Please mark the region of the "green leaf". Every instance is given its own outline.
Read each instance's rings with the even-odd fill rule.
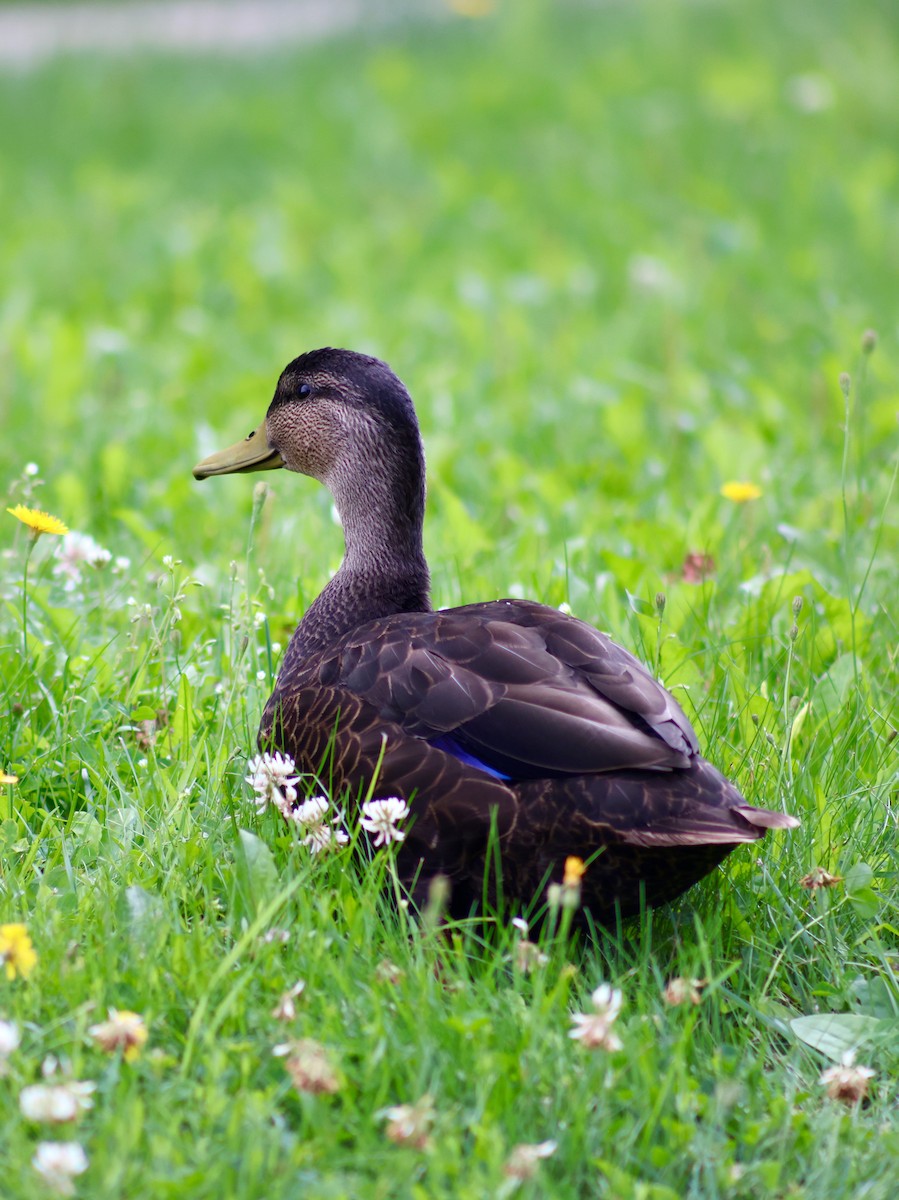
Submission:
[[[136,722],[152,720],[156,720],[157,716],[157,711],[147,705],[141,705],[130,713],[130,719]]]
[[[266,898],[276,889],[278,882],[278,871],[271,851],[267,844],[250,831],[240,829],[238,833],[246,868],[246,873],[250,896],[255,901]]]
[[[797,1038],[816,1049],[835,1062],[841,1061],[844,1055],[881,1034],[888,1032],[891,1025],[899,1026],[899,1022],[886,1021],[873,1017],[857,1014],[819,1014],[795,1018],[790,1021],[790,1027]]]

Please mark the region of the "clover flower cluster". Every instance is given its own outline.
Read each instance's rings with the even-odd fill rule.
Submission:
[[[301,842],[314,854],[349,843],[349,835],[342,826],[343,814],[338,810],[332,812],[330,799],[323,795],[312,795],[301,801],[298,797],[298,787],[303,775],[296,773],[296,764],[290,755],[275,752],[257,755],[249,762],[246,780],[253,788],[257,813],[264,813],[270,807],[276,808],[287,821],[295,825],[302,834]],[[399,796],[364,801],[359,819],[360,828],[373,836],[374,847],[386,846],[393,842],[401,843],[407,835],[398,826],[410,813],[408,805]]]

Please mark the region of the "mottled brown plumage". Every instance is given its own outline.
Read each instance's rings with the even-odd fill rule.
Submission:
[[[564,859],[573,854],[589,863],[582,885],[582,903],[599,922],[672,899],[714,868],[736,845],[763,837],[766,829],[798,824],[791,816],[749,806],[734,786],[699,755],[695,734],[678,704],[633,656],[587,624],[549,607],[526,601],[500,600],[432,612],[422,542],[424,459],[414,411],[406,389],[383,362],[346,351],[325,349],[300,356],[283,371],[265,423],[244,442],[199,464],[196,476],[284,466],[320,479],[333,493],[344,529],[347,548],[342,566],[303,618],[288,648],[260,727],[260,746],[283,751],[349,805],[372,793],[407,799],[414,817],[397,859],[401,876],[417,896],[437,873],[451,879],[453,912],[464,913],[486,896],[528,903],[561,876]]]

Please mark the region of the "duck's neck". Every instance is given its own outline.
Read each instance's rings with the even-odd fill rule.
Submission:
[[[328,480],[344,531],[345,553],[340,569],[306,612],[294,636],[289,652],[305,657],[324,648],[360,624],[396,613],[430,611],[429,574],[422,541],[425,497],[423,452],[418,444],[418,453],[400,464],[368,463],[364,471],[337,472]]]

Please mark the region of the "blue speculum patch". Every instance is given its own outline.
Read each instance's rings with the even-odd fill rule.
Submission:
[[[445,734],[435,739],[430,739],[429,743],[436,748],[452,755],[465,764],[472,766],[499,780],[509,781],[512,777],[489,766],[467,751],[449,734]]]

